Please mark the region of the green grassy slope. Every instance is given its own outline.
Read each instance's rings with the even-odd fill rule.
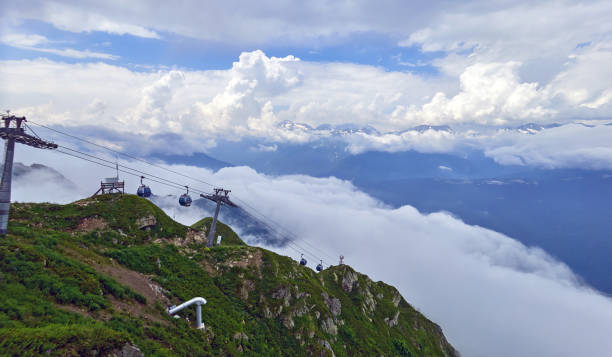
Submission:
[[[239,237],[230,227],[218,220],[216,226],[215,232],[216,232],[215,236],[222,236],[221,245],[247,245]],[[206,217],[190,226],[191,228],[201,230],[208,232],[212,222],[212,217]]]
[[[318,274],[288,258],[263,249],[245,245],[229,227],[219,224],[219,231],[224,236],[222,245],[210,249],[205,247],[206,219],[189,228],[173,221],[149,201],[131,195],[113,196],[105,195],[65,205],[43,204],[12,204],[8,236],[0,239],[0,355],[110,355],[124,348],[136,346],[146,355],[170,356],[229,355],[329,355],[344,356],[360,355],[411,356],[454,356],[455,352],[437,326],[412,308],[393,287],[374,281],[345,265],[332,267]],[[167,315],[165,308],[201,295],[209,302],[202,308],[205,330],[194,329],[195,309],[189,308],[181,312],[178,320]]]

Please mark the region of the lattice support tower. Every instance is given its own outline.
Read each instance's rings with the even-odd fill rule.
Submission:
[[[26,117],[19,117],[12,115],[7,110],[6,114],[2,114],[0,120],[4,122],[4,126],[0,128],[0,138],[6,141],[5,146],[4,164],[2,170],[2,176],[0,184],[0,235],[6,235],[9,218],[13,162],[14,157],[15,143],[20,143],[37,148],[46,149],[57,149],[58,145],[25,133],[25,127]]]
[[[221,205],[226,205],[232,207],[239,207],[229,199],[229,194],[232,190],[226,190],[222,188],[214,188],[214,194],[201,194],[200,197],[208,199],[216,203],[216,207],[215,211],[209,232],[207,240],[207,247],[211,247],[213,246],[217,221],[220,208]]]

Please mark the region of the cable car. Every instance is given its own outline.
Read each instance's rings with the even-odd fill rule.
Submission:
[[[307,261],[303,256],[303,254],[301,254],[300,265],[304,265],[303,266],[307,265]]]
[[[192,200],[190,196],[189,195],[188,186],[185,186],[187,190],[185,194],[182,194],[179,198],[179,204],[182,206],[188,207],[191,206]]]
[[[150,197],[152,193],[152,192],[149,186],[143,184],[143,179],[146,177],[142,176],[141,177],[141,184],[138,188],[137,191],[137,195],[140,197]]]
[[[323,268],[322,259],[321,262],[316,266],[316,270],[320,272],[321,270],[322,272]]]

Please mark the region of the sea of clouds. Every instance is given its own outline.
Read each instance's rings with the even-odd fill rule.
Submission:
[[[612,299],[580,283],[580,279],[567,266],[536,247],[527,247],[514,239],[484,228],[468,225],[447,213],[422,214],[409,205],[393,209],[358,190],[349,182],[333,178],[316,178],[299,175],[274,177],[261,174],[247,167],[226,168],[214,173],[208,170],[189,166],[170,166],[174,170],[232,189],[232,196],[256,208],[257,212],[280,224],[295,234],[297,245],[303,248],[312,262],[320,257],[327,264],[338,264],[332,259],[343,253],[346,263],[376,280],[382,280],[398,287],[406,300],[442,327],[449,340],[466,356],[539,356],[606,355],[612,348],[609,332],[612,328]],[[20,147],[15,159],[28,164],[35,162],[53,167],[75,183],[78,188],[56,187],[44,177],[27,176],[27,181],[15,181],[12,200],[69,202],[92,194],[98,187],[100,178],[114,175],[114,170],[78,160],[70,160],[57,153]],[[209,214],[194,207],[184,208],[172,203],[179,191],[152,183],[153,191],[162,198],[158,201],[166,212],[184,224],[191,224]],[[298,259],[300,252],[289,246],[269,248]],[[138,184],[138,178],[124,175],[128,189],[134,192]],[[125,164],[148,171],[153,169],[132,162]],[[163,170],[155,173],[164,177]]]
[[[111,147],[138,155],[164,152],[183,156],[215,146],[218,138],[237,140],[246,137],[261,138],[261,150],[276,148],[276,143],[306,143],[319,138],[317,133],[285,125],[286,120],[316,127],[321,124],[373,126],[385,135],[358,133],[344,137],[352,154],[370,150],[456,153],[465,148],[481,150],[499,163],[554,168],[612,169],[612,98],[612,22],[610,1],[564,2],[434,2],[405,6],[405,2],[292,2],[264,1],[251,4],[216,4],[215,11],[194,11],[202,2],[153,6],[137,0],[128,9],[118,2],[105,4],[69,1],[9,2],[2,8],[1,45],[61,57],[0,60],[0,80],[11,84],[0,87],[1,105],[33,121],[58,126]],[[526,247],[513,239],[480,227],[469,226],[447,213],[422,214],[410,206],[391,209],[342,179],[301,176],[265,176],[247,167],[226,168],[214,173],[197,167],[172,167],[231,188],[234,195],[295,233],[300,246],[315,245],[333,257],[343,254],[350,265],[376,279],[396,285],[408,301],[441,326],[448,338],[466,356],[603,356],[611,352],[612,303],[609,298],[586,286],[562,263],[537,248]],[[227,70],[206,70],[159,67],[160,71],[117,65],[121,56],[106,48],[74,49],[67,43],[16,26],[36,20],[62,31],[130,36],[165,41],[172,35],[251,48],[282,45],[306,48],[339,44],[352,36],[376,32],[397,39],[397,46],[423,54],[423,63],[405,63],[406,70],[389,70],[373,65],[340,62],[304,61],[290,55],[275,57],[258,50],[242,53]],[[18,147],[16,161],[49,164],[77,185],[59,186],[50,175],[28,175],[14,181],[13,200],[68,202],[93,194],[101,177],[114,176],[113,170],[70,159],[55,153]],[[154,186],[160,205],[181,223],[192,224],[207,213],[192,207],[188,209],[169,203],[177,192]],[[528,123],[563,124],[530,135],[506,129]],[[417,125],[449,125],[453,131],[405,131]],[[422,65],[433,69],[433,75],[420,75],[410,69]],[[288,247],[272,249],[295,257],[299,254]],[[128,186],[136,190],[138,178],[126,177]]]

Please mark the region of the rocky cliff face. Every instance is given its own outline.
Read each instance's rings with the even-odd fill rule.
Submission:
[[[395,288],[381,282],[375,282],[346,265],[330,267],[318,274],[291,259],[260,248],[246,246],[236,235],[211,249],[205,248],[207,220],[188,228],[176,223],[148,201],[132,196],[100,196],[67,205],[35,204],[17,204],[12,207],[8,236],[0,241],[0,350],[20,354],[137,356],[142,355],[301,355],[334,356],[370,355],[382,356],[454,356],[459,355],[446,340],[440,328],[410,306]],[[185,301],[196,296],[205,297],[208,302],[202,309],[205,329],[194,329],[194,309],[183,310],[176,319],[166,313],[167,306]],[[230,227],[222,226],[228,236],[232,233]]]

